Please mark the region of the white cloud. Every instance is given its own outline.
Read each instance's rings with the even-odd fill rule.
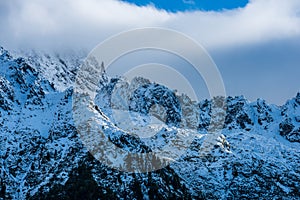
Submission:
[[[172,13],[157,9],[150,5],[144,7],[140,7],[130,4],[113,0],[16,0],[0,1],[0,45],[10,49],[29,48],[38,48],[56,50],[84,48],[90,50],[106,38],[121,31],[148,26],[167,27],[184,33],[193,38],[209,50],[224,76],[225,84],[230,94],[243,94],[253,99],[260,97],[271,100],[275,103],[282,103],[286,99],[295,95],[299,88],[299,59],[300,49],[299,45],[300,39],[300,0],[253,0],[244,8],[219,12],[204,12],[200,11]]]
[[[58,48],[67,47],[76,48],[82,46],[91,48],[112,34],[133,28],[148,26],[158,26],[172,28],[182,32],[194,38],[209,48],[216,48],[258,42],[280,38],[292,37],[300,34],[300,2],[297,0],[253,0],[244,8],[229,11],[217,12],[207,12],[197,11],[193,12],[169,13],[165,11],[156,9],[152,6],[140,7],[130,4],[113,0],[53,0],[49,1],[35,0],[13,0],[11,1],[2,1],[0,4],[1,17],[0,28],[0,43],[6,46],[15,48],[22,47],[43,47]]]
[[[25,1],[19,0],[0,2],[1,8],[7,12],[1,14],[0,31],[0,43],[4,44],[9,47],[17,48],[22,47],[39,47],[61,48],[65,46],[75,48],[80,46],[92,48],[95,45],[107,37],[118,32],[133,28],[147,26],[157,26],[161,25],[171,18],[173,15],[163,11],[159,11],[150,6],[144,7],[139,7],[118,1],[110,0],[53,0],[49,1],[37,0],[29,0]]]
[[[300,18],[299,13],[300,5],[300,1],[294,0],[280,1],[282,0],[256,0],[250,2],[246,7],[234,10],[224,11],[220,13],[216,12],[203,12],[183,13],[176,15],[176,20],[170,21],[169,26],[186,32],[196,39],[202,42],[205,46],[212,47],[218,47],[232,45],[239,45],[258,42],[267,41],[278,38],[284,38],[299,35],[300,31]]]

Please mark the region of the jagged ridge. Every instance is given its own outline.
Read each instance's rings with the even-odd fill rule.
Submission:
[[[196,130],[199,134],[185,155],[165,169],[154,172],[142,174],[131,174],[119,172],[109,168],[100,163],[91,156],[82,144],[74,126],[72,118],[72,88],[67,89],[62,88],[62,84],[67,88],[71,86],[80,61],[70,62],[48,56],[47,61],[41,55],[34,55],[38,58],[33,62],[31,57],[15,58],[1,47],[0,64],[0,113],[1,117],[0,136],[1,146],[0,153],[0,198],[22,199],[30,197],[34,199],[45,198],[85,198],[89,199],[102,198],[125,198],[138,199],[142,198],[157,199],[181,198],[192,199],[202,198],[209,199],[250,198],[299,198],[300,176],[299,159],[300,94],[282,106],[268,105],[263,99],[251,103],[242,97],[227,97],[227,115],[222,133],[207,135],[207,131],[211,116],[211,101],[205,100],[199,103],[191,101],[187,96],[176,94],[172,91],[164,88],[168,95],[172,102],[180,102],[181,108],[176,110],[174,119],[178,119],[178,112],[182,117],[180,128]],[[130,83],[120,79],[108,79],[104,87],[100,91],[96,102],[110,117],[109,106],[120,109],[128,109],[129,101],[136,101],[126,96],[136,89],[134,81]],[[123,96],[126,102],[111,101],[112,90]],[[159,107],[151,109],[150,113],[164,116]],[[50,68],[52,76],[46,77],[47,71],[48,62],[53,62]],[[125,149],[124,139],[115,138],[117,143]],[[147,97],[157,104],[159,99],[151,95]],[[159,141],[163,141],[170,136],[162,136],[154,138]],[[147,108],[144,101],[139,101],[139,108]],[[149,81],[142,79],[136,79],[139,83],[144,82],[151,85]],[[129,137],[125,139],[136,145],[134,141]],[[77,66],[67,66],[71,63],[77,63]],[[56,74],[64,80],[54,78]],[[149,143],[151,147],[155,147],[156,143]],[[169,112],[167,116],[174,114]]]

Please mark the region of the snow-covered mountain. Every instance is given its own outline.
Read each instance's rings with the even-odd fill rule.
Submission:
[[[130,82],[121,77],[116,78],[106,77],[101,84],[95,100],[97,107],[90,108],[92,112],[98,112],[100,108],[107,120],[106,134],[109,140],[121,148],[136,152],[150,151],[165,145],[173,139],[173,135],[180,134],[185,137],[191,134],[195,137],[187,151],[167,167],[152,172],[142,173],[126,173],[108,167],[93,157],[84,145],[76,129],[73,117],[73,86],[78,68],[84,56],[83,53],[67,55],[47,54],[36,52],[24,54],[12,54],[1,47],[0,52],[0,199],[203,199],[300,199],[300,92],[283,106],[270,105],[260,99],[254,102],[249,102],[243,96],[226,98],[226,115],[223,129],[212,133],[208,131],[211,120],[212,100],[197,102],[191,101],[188,96],[176,93],[166,87],[142,78],[135,78]],[[133,136],[116,130],[119,126],[124,130],[130,131],[126,121],[122,114],[126,109],[139,114],[135,119],[140,123],[147,120],[154,121],[152,129],[157,130],[157,134],[151,138]],[[138,88],[141,83],[146,87]]]

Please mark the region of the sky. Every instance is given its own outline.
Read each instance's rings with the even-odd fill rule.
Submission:
[[[228,0],[198,0],[192,1],[188,0],[160,1],[132,0],[128,1],[104,0],[13,0],[9,1],[0,1],[0,45],[10,50],[27,49],[34,49],[47,51],[82,50],[90,51],[98,44],[112,35],[135,28],[152,27],[161,27],[176,30],[192,38],[204,47],[216,64],[223,78],[226,90],[228,95],[243,95],[251,101],[261,98],[265,99],[270,103],[281,105],[287,100],[295,96],[300,89],[300,33],[300,0],[252,0],[248,1]]]
[[[248,2],[248,0],[174,0],[170,1],[158,0],[123,0],[125,1],[140,6],[144,6],[151,5],[157,8],[158,9],[163,9],[170,12],[185,11],[193,11],[197,10],[208,11],[220,11],[226,9],[233,9],[241,7],[244,7]]]

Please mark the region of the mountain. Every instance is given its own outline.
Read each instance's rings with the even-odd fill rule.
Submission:
[[[300,92],[283,106],[269,105],[262,99],[252,102],[247,101],[243,96],[222,98],[226,103],[226,113],[224,125],[221,130],[209,131],[209,125],[214,116],[212,99],[194,103],[187,95],[178,94],[164,86],[142,78],[135,78],[131,82],[121,77],[103,77],[95,101],[97,106],[89,108],[91,113],[97,113],[105,124],[105,133],[108,139],[117,146],[129,152],[149,152],[163,147],[176,140],[175,134],[185,138],[193,137],[188,149],[178,156],[176,152],[170,152],[166,157],[179,156],[176,161],[159,170],[142,173],[133,173],[118,171],[95,159],[84,144],[75,123],[73,105],[74,83],[78,69],[84,57],[84,53],[73,53],[68,55],[48,54],[39,52],[13,53],[1,48],[0,53],[0,199],[172,199],[300,199]],[[157,130],[157,134],[149,138],[126,134],[133,130],[124,116],[128,110],[132,121],[136,122],[136,128],[153,121],[149,131]],[[147,129],[143,129],[147,137]]]

